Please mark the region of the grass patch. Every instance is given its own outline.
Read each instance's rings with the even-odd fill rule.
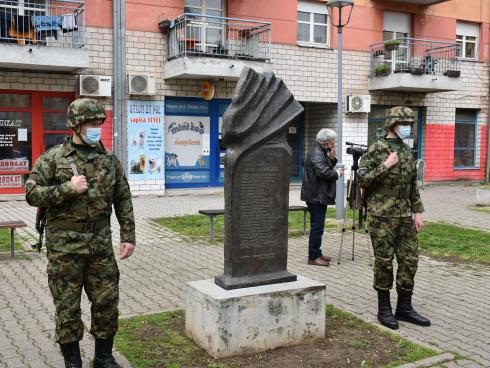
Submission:
[[[470,209],[474,211],[481,212],[490,213],[490,206],[474,206],[470,208]]]
[[[10,230],[8,229],[0,229],[0,252],[10,252],[10,251],[11,243],[10,245],[11,239]],[[24,250],[18,239],[18,234],[15,234],[14,241],[14,246],[15,250]]]
[[[152,219],[152,221],[173,231],[188,237],[192,240],[209,240],[210,221],[208,216],[199,214],[195,215],[188,215],[184,216],[160,218]],[[303,212],[288,212],[288,225],[290,237],[299,237],[303,236]],[[222,243],[224,236],[224,215],[219,215],[214,218],[214,243]],[[325,226],[326,229],[336,229],[342,226],[335,219],[335,207],[329,207],[327,210],[327,216]],[[310,217],[308,213],[306,229],[308,233],[310,226]],[[347,219],[352,219],[352,210],[347,210]]]
[[[286,347],[251,355],[215,360],[186,337],[184,331],[185,319],[183,311],[173,311],[159,314],[137,317],[120,321],[119,332],[115,340],[116,349],[127,358],[134,368],[245,368],[268,367],[294,368],[301,367],[344,367],[348,361],[348,366],[359,367],[392,367],[437,355],[435,351],[417,345],[365,322],[349,313],[328,305],[327,312],[326,340],[304,345]]]
[[[482,230],[470,229],[459,226],[443,223],[439,223],[427,222],[422,232],[418,233],[418,238],[421,249],[424,253],[432,257],[450,261],[456,261],[471,262],[485,264],[490,264],[490,233]]]
[[[480,188],[485,189],[490,189],[490,182],[481,182],[480,184]]]

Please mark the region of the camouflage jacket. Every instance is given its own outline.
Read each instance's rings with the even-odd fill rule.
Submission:
[[[73,253],[90,254],[112,251],[111,239],[110,220],[113,204],[120,226],[120,234],[121,242],[127,242],[135,244],[135,226],[130,189],[121,164],[114,154],[106,151],[100,146],[92,151],[85,159],[80,156],[74,146],[69,141],[52,148],[42,154],[36,162],[31,174],[26,183],[26,201],[33,206],[47,208],[47,247],[54,250]],[[77,193],[69,180],[74,175],[68,159],[71,155],[80,175],[85,175],[88,183],[88,190],[81,194]],[[56,228],[55,224],[61,221],[88,224],[99,224],[107,223],[107,226],[96,226],[96,229],[84,231]]]
[[[358,178],[362,189],[367,192],[368,213],[372,216],[389,217],[406,217],[410,216],[414,213],[420,213],[424,211],[423,205],[421,200],[416,181],[417,177],[416,167],[411,148],[398,139],[393,139],[383,138],[369,147],[368,151],[361,159],[358,174]],[[383,164],[390,154],[395,151],[398,153],[399,161],[396,165],[389,169]]]

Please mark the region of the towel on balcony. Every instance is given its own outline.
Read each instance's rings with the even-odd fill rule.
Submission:
[[[59,15],[55,16],[32,16],[32,23],[39,38],[48,37],[54,37],[57,41],[58,31],[62,29],[62,16]]]
[[[78,29],[77,18],[77,14],[65,14],[67,15],[63,15],[62,23],[62,27],[63,33],[71,32],[79,30]]]
[[[31,25],[30,16],[12,15],[11,20],[11,25],[9,31],[9,36],[17,40],[17,44],[25,44],[26,40],[30,40],[35,41],[36,39],[36,35],[34,30]]]

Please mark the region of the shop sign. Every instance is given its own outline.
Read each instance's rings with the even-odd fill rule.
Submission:
[[[164,180],[165,176],[164,169],[165,165],[164,136],[164,101],[156,101],[128,100],[128,180]]]
[[[208,183],[210,179],[209,176],[209,171],[187,171],[174,170],[166,172],[166,184],[178,184],[199,183]]]
[[[22,171],[29,170],[29,161],[24,159],[3,159],[5,160],[0,160],[0,171]]]
[[[22,176],[20,175],[0,175],[0,189],[7,188],[21,188],[22,186]]]

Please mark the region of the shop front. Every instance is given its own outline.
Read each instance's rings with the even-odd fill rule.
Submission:
[[[42,152],[62,141],[69,133],[66,127],[66,112],[70,103],[75,97],[73,93],[25,91],[0,90],[0,194],[23,193],[25,183],[35,161]]]
[[[226,151],[221,139],[221,132],[223,121],[223,115],[231,101],[223,99],[215,99],[208,101],[197,98],[172,98],[168,97],[165,101],[165,178],[166,188],[201,187],[218,186],[223,185],[224,175],[223,157]]]

